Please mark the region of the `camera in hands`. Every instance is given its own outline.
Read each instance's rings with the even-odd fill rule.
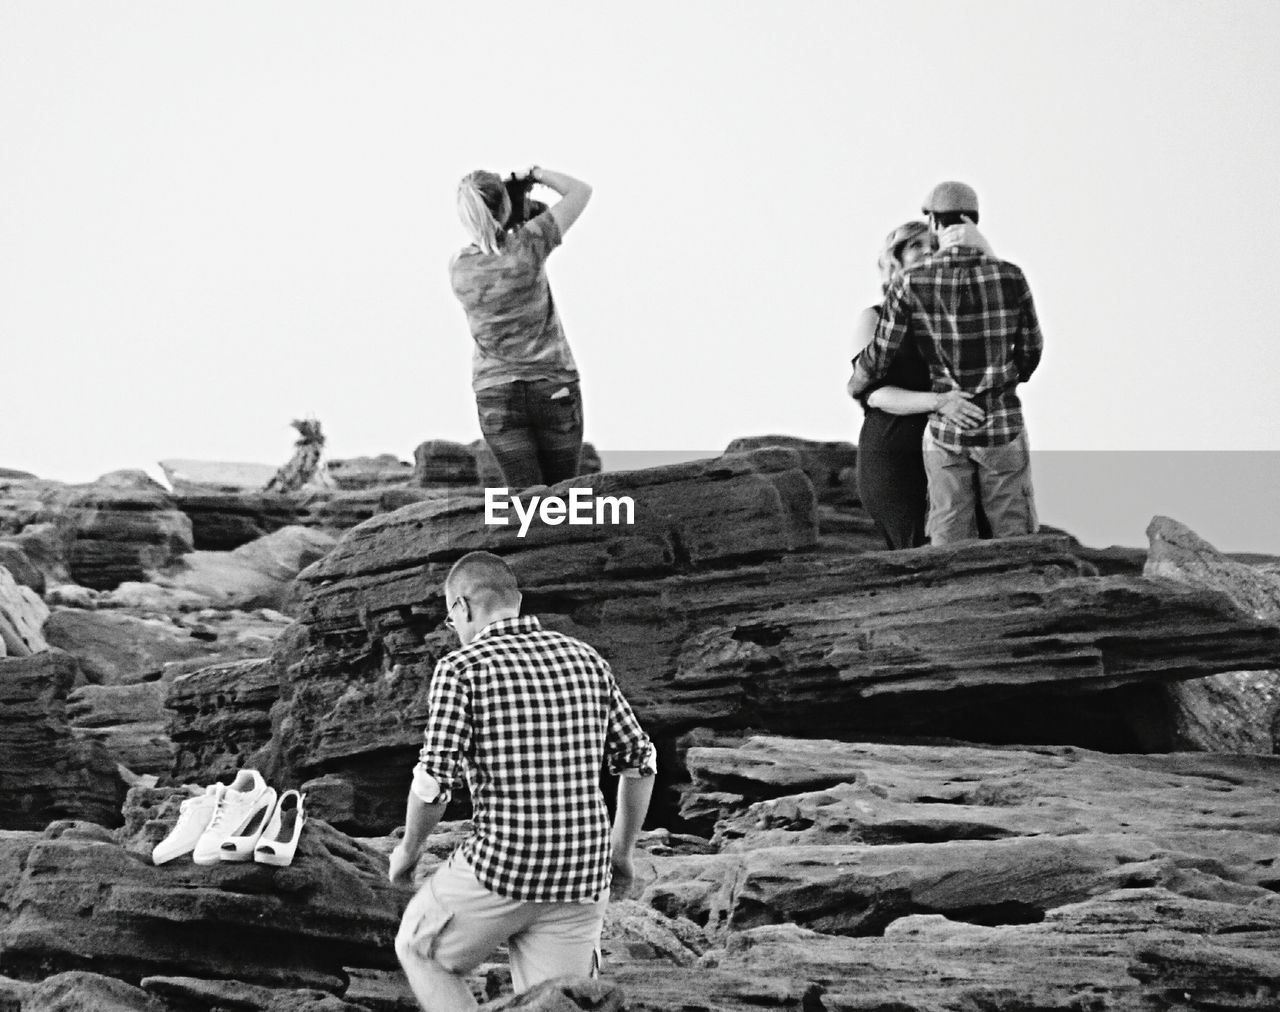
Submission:
[[[547,210],[549,205],[531,198],[530,193],[536,182],[529,173],[519,174],[513,172],[504,182],[510,202],[511,213],[506,223],[506,228],[511,229],[521,225]]]

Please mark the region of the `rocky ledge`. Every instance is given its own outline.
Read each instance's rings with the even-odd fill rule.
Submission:
[[[1280,566],[1224,556],[1173,520],[1155,519],[1149,551],[1084,549],[1066,534],[883,554],[849,487],[853,447],[774,437],[739,441],[722,458],[574,481],[635,502],[635,525],[487,526],[477,483],[493,479],[492,462],[462,444],[424,443],[412,466],[389,457],[349,461],[336,488],[252,531],[267,536],[232,552],[163,533],[191,515],[185,497],[257,495],[219,485],[167,495],[126,474],[93,491],[0,474],[0,747],[0,1009],[412,1011],[413,1007],[390,943],[407,893],[384,880],[435,660],[452,647],[439,586],[451,563],[473,547],[501,552],[519,572],[528,610],[602,649],[662,750],[662,783],[632,896],[609,907],[604,980],[552,982],[516,999],[500,954],[469,981],[486,1009],[854,1012],[1085,1012],[1280,1008],[1280,797],[1276,750],[1280,690]],[[303,786],[311,819],[292,869],[148,862],[192,785],[227,779],[252,765],[278,786]],[[459,821],[440,827],[417,871],[420,882],[468,829]]]
[[[635,526],[535,526],[522,538],[515,526],[487,526],[481,500],[458,495],[379,516],[350,531],[327,557],[299,575],[298,623],[279,642],[273,657],[281,690],[273,716],[275,763],[293,779],[333,774],[355,785],[364,832],[384,832],[399,822],[404,774],[418,745],[431,669],[455,641],[443,625],[442,581],[453,561],[476,547],[503,553],[520,576],[527,611],[594,644],[608,658],[646,727],[662,744],[670,776],[678,778],[682,735],[696,727],[751,728],[792,735],[852,738],[935,734],[993,742],[1062,741],[1121,750],[1145,750],[1163,734],[1151,702],[1167,684],[1226,671],[1267,670],[1280,666],[1280,628],[1241,612],[1223,592],[1130,573],[1103,573],[1067,536],[1051,535],[906,552],[853,554],[824,545],[818,532],[818,499],[797,451],[773,448],[638,472],[599,475],[591,484],[597,495],[632,495],[637,505]]]

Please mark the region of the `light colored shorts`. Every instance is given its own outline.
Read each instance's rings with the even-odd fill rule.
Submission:
[[[432,960],[454,974],[464,975],[489,958],[502,943],[507,943],[515,993],[520,993],[541,982],[561,975],[594,976],[598,966],[598,948],[608,894],[593,902],[531,902],[512,900],[495,894],[480,884],[465,857],[455,853],[424,883],[406,907],[396,941],[396,950],[402,961],[411,958]]]

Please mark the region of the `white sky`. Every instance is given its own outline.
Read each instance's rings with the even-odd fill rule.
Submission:
[[[1274,395],[1280,360],[1270,303],[1279,278],[1280,2],[1262,0],[979,3],[719,0],[518,4],[0,0],[0,465],[76,481],[173,457],[282,463],[292,450],[292,417],[319,416],[333,457],[392,452],[407,460],[423,438],[476,439],[466,322],[448,287],[446,260],[464,240],[453,206],[457,178],[476,166],[505,171],[537,162],[592,182],[595,199],[551,264],[552,286],[583,377],[588,438],[604,450],[718,451],[735,436],[779,432],[824,439],[855,439],[861,416],[844,394],[852,316],[879,297],[875,260],[884,233],[917,214],[923,193],[940,178],[961,178],[978,188],[987,237],[1030,277],[1047,343],[1041,370],[1023,392],[1032,444],[1039,450],[1280,450]],[[1179,516],[1225,548],[1280,549],[1274,517],[1280,479],[1276,453],[1254,455],[1243,471],[1268,482],[1237,488],[1219,474],[1203,502],[1179,499],[1196,480],[1133,483],[1138,503],[1106,511],[1110,488],[1082,486],[1041,505],[1042,516],[1090,539],[1138,544],[1152,511]],[[1117,529],[1092,531],[1085,500]]]

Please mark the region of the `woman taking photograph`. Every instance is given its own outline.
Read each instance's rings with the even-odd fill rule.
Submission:
[[[561,195],[554,205],[527,221],[512,222],[511,199],[501,177],[489,171],[472,171],[458,186],[458,211],[472,243],[455,255],[450,264],[451,287],[464,308],[474,343],[472,376],[481,431],[511,490],[564,481],[579,474],[583,429],[583,417],[578,372],[551,295],[545,267],[547,258],[578,218],[591,196],[590,186],[570,176],[534,166],[524,177]]]
[[[929,500],[921,444],[930,413],[938,412],[965,429],[977,426],[986,415],[962,390],[933,393],[929,367],[914,342],[905,341],[899,350],[886,377],[858,398],[864,409],[864,420],[857,444],[856,474],[861,502],[883,535],[889,549],[913,548],[926,543],[925,525]],[[878,263],[884,293],[900,272],[934,253],[934,238],[926,222],[913,220],[892,231],[886,239]],[[879,305],[863,310],[855,324],[854,349],[855,356],[872,342],[879,318]],[[989,248],[972,224],[956,225],[942,234],[943,245],[965,244]]]

